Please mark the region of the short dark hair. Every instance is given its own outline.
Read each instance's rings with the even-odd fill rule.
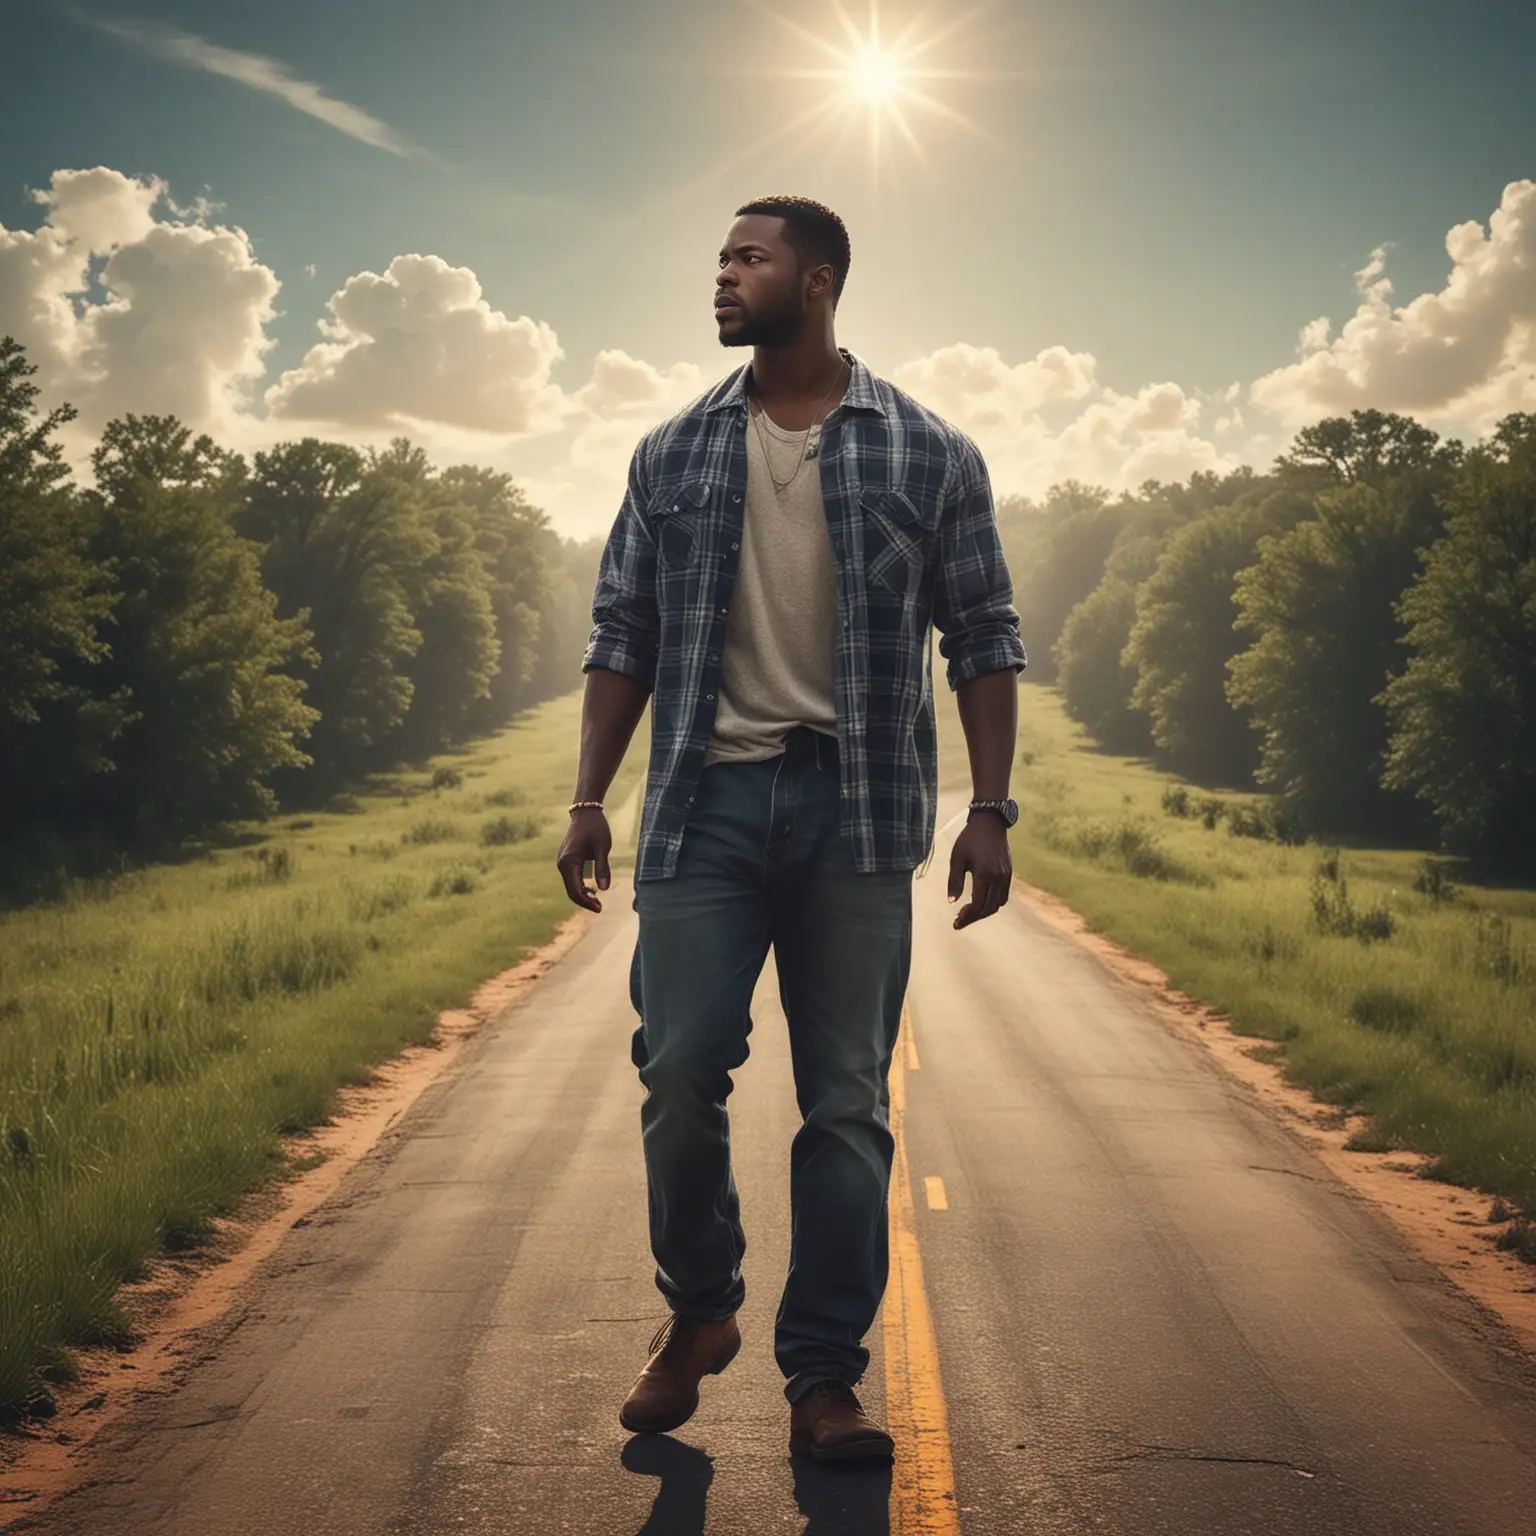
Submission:
[[[754,199],[736,210],[737,216],[752,215],[774,216],[783,219],[785,240],[794,247],[802,260],[815,264],[826,263],[833,267],[832,303],[835,308],[844,286],[851,259],[850,243],[846,228],[839,215],[822,203],[806,197],[782,195]]]

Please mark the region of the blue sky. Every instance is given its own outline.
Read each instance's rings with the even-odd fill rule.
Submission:
[[[737,202],[766,191],[801,191],[837,207],[850,227],[854,263],[839,317],[840,340],[962,421],[973,414],[1000,488],[1039,489],[1038,475],[1078,468],[1065,433],[1094,438],[1081,413],[1171,383],[1183,402],[1150,398],[1148,421],[1167,451],[1147,462],[1178,467],[1174,432],[1212,446],[1216,462],[1268,456],[1311,401],[1314,417],[1380,389],[1383,404],[1484,423],[1494,401],[1520,403],[1519,315],[1510,315],[1500,377],[1464,382],[1443,400],[1382,374],[1395,308],[1447,288],[1447,231],[1492,217],[1508,189],[1536,176],[1536,8],[1528,4],[1221,0],[1016,0],[978,11],[925,56],[954,77],[919,84],[980,131],[914,105],[904,109],[922,158],[885,123],[878,176],[868,151],[868,108],[767,143],[783,122],[832,98],[840,83],[791,73],[830,61],[786,20],[831,43],[845,40],[830,0],[756,6],[731,0],[565,0],[557,7],[464,0],[236,4],[105,0],[73,6],[12,1],[0,23],[0,228],[37,233],[47,211],[28,195],[60,171],[99,168],[164,184],[176,206],[211,199],[203,223],[242,231],[251,259],[280,285],[261,324],[263,378],[244,377],[245,430],[259,437],[262,391],[305,362],[332,294],[412,252],[473,273],[488,310],[548,329],[560,348],[524,431],[486,432],[488,407],[421,427],[451,455],[480,457],[522,473],[574,530],[603,522],[604,484],[648,409],[654,416],[742,359],[719,349],[706,305],[717,246]],[[1295,363],[1300,330],[1326,315],[1333,338],[1368,297],[1359,274],[1381,246],[1390,292],[1372,355],[1341,357],[1331,380],[1298,378],[1250,396],[1255,381]],[[263,61],[357,112],[341,127],[208,67],[209,47]],[[368,407],[348,400],[343,426],[359,437],[412,418],[369,368]],[[956,346],[986,350],[1001,394],[990,402],[957,399]],[[882,35],[932,36],[964,12],[883,5]],[[660,373],[648,403],[593,376],[604,352]],[[17,261],[0,267],[0,329],[26,306]],[[1236,384],[1238,423],[1216,434],[1214,396]],[[1525,234],[1500,259],[1499,293],[1514,287]],[[58,386],[89,384],[60,350]],[[1088,453],[1081,468],[1111,479],[1109,459]],[[158,386],[149,372],[134,380],[149,407]],[[1125,448],[1129,406],[1110,423]],[[1486,308],[1466,324],[1486,341]]]

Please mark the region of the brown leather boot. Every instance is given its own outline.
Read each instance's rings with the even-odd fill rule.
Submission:
[[[699,1382],[705,1374],[720,1374],[740,1350],[740,1335],[734,1316],[717,1321],[691,1319],[672,1314],[657,1332],[649,1347],[649,1359],[620,1410],[620,1425],[633,1432],[663,1433],[679,1427],[693,1415],[699,1403]]]
[[[816,1461],[834,1461],[870,1458],[891,1458],[894,1453],[894,1442],[891,1436],[867,1417],[852,1387],[842,1381],[826,1380],[817,1383],[791,1407],[790,1451],[809,1452]]]

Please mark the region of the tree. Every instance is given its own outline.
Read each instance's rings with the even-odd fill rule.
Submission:
[[[1136,612],[1136,586],[1119,575],[1106,575],[1093,592],[1073,609],[1053,650],[1059,685],[1068,713],[1083,724],[1099,743],[1117,752],[1145,752],[1151,742],[1146,716],[1130,706],[1137,675],[1125,655]]]
[[[489,574],[478,546],[472,512],[438,476],[423,450],[398,437],[385,452],[370,455],[370,470],[398,484],[427,540],[422,556],[397,571],[421,644],[403,665],[411,690],[410,705],[385,751],[415,757],[438,751],[465,734],[472,706],[488,697],[499,654]]]
[[[1376,484],[1411,470],[1453,470],[1462,455],[1462,445],[1454,440],[1441,444],[1436,434],[1407,416],[1373,410],[1354,410],[1349,417],[1331,417],[1299,431],[1289,452],[1276,458],[1276,471],[1288,478],[1317,489],[1361,483]]]
[[[1037,681],[1051,681],[1055,675],[1051,652],[1072,609],[1095,588],[1102,577],[1106,560],[1124,521],[1122,510],[1110,505],[1107,491],[1070,481],[1051,487],[1039,518],[1027,520],[1034,525],[1031,538],[1004,545],[1015,587],[1015,604],[1021,616],[1021,633],[1031,658],[1031,671]]]
[[[36,411],[37,388],[29,380],[36,371],[12,337],[0,338],[0,832],[11,849],[18,829],[34,824],[48,798],[109,763],[104,751],[123,723],[122,701],[97,695],[94,672],[108,652],[100,631],[115,602],[109,570],[92,565],[86,546],[86,528],[55,433],[75,417],[74,409],[64,405],[39,418]]]
[[[549,601],[551,577],[547,514],[532,506],[509,476],[481,467],[462,465],[444,471],[440,481],[445,492],[465,508],[473,524],[476,543],[489,578],[491,605],[499,651],[498,665],[488,692],[471,711],[471,722],[476,730],[490,730],[506,722],[528,702],[538,654],[545,637],[541,627],[541,612]]]
[[[1488,445],[1472,450],[1445,499],[1448,515],[1445,536],[1429,551],[1422,575],[1397,605],[1411,659],[1381,694],[1391,732],[1385,760],[1385,782],[1419,797],[1431,808],[1449,845],[1530,874],[1536,870],[1536,416],[1520,413],[1504,418]]]
[[[1233,598],[1238,573],[1254,561],[1260,539],[1311,510],[1310,503],[1293,493],[1275,492],[1257,501],[1245,499],[1187,524],[1168,538],[1152,575],[1140,589],[1125,658],[1137,675],[1130,703],[1150,717],[1151,735],[1163,758],[1181,772],[1228,782],[1249,781],[1257,760],[1250,727],[1229,703],[1225,690],[1227,662],[1240,647],[1233,625],[1236,614]]]
[[[1441,476],[1431,467],[1398,474],[1378,485],[1361,481],[1320,497],[1316,517],[1260,544],[1258,559],[1236,581],[1237,627],[1254,638],[1229,664],[1228,698],[1247,713],[1262,739],[1258,782],[1279,793],[1292,817],[1309,830],[1413,833],[1415,818],[1402,796],[1383,790],[1380,780],[1388,733],[1385,714],[1376,696],[1406,660],[1395,605],[1416,574],[1421,548],[1438,536],[1443,520],[1435,496]]]
[[[93,780],[80,800],[87,815],[104,819],[128,845],[142,848],[228,818],[270,814],[277,806],[269,781],[274,772],[309,762],[299,744],[314,726],[315,710],[302,701],[303,684],[286,672],[308,655],[308,634],[301,620],[278,618],[275,597],[261,585],[258,552],[230,523],[223,480],[233,467],[222,455],[210,460],[177,422],[164,418],[126,418],[110,425],[93,459],[100,485],[85,498],[91,515],[88,557],[114,574],[118,600],[102,632],[111,653],[100,664],[105,687],[125,698],[132,711],[112,747],[113,772]],[[209,473],[182,474],[180,470],[200,463]]]
[[[407,667],[423,643],[403,574],[432,555],[438,543],[420,515],[410,486],[351,447],[304,438],[256,455],[235,526],[262,547],[262,572],[283,616],[305,619],[313,634],[313,657],[299,673],[308,683],[307,701],[321,713],[309,747],[326,786],[383,761],[380,747],[404,722],[414,691]]]

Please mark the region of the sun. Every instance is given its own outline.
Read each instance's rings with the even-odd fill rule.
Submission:
[[[877,46],[868,46],[848,57],[846,68],[846,83],[852,93],[873,107],[893,103],[901,93],[905,76],[901,60]]]

